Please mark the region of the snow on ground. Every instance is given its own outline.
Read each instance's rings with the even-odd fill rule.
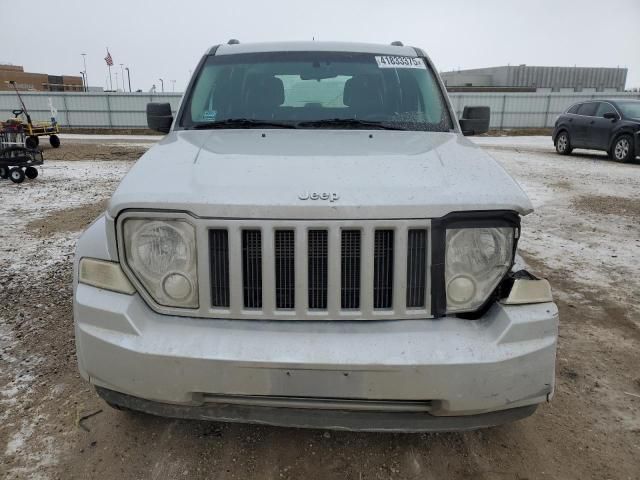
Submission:
[[[488,148],[489,153],[512,174],[531,198],[535,209],[534,213],[523,218],[523,231],[519,247],[524,253],[541,261],[552,269],[561,270],[574,281],[589,289],[610,289],[612,300],[626,298],[629,307],[640,310],[640,306],[633,293],[640,288],[640,248],[638,194],[640,190],[640,164],[619,164],[611,161],[603,154],[577,154],[567,157],[551,154]]]
[[[133,163],[129,161],[113,161],[107,162],[85,161],[49,161],[41,168],[39,177],[35,181],[26,180],[21,184],[14,184],[6,180],[0,180],[0,203],[2,210],[0,217],[0,244],[4,246],[0,251],[1,276],[29,272],[34,274],[45,269],[62,256],[71,256],[79,232],[57,231],[54,227],[44,238],[27,228],[32,221],[46,217],[54,212],[99,202],[106,200]]]
[[[486,137],[469,137],[469,140],[483,147],[504,147],[512,149],[517,148],[522,148],[537,151],[554,151],[554,147],[551,136],[513,136],[497,137],[490,136]]]

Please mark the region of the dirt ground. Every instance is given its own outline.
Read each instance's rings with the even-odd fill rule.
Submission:
[[[69,144],[47,156],[50,160],[39,179],[19,185],[0,182],[0,478],[15,479],[317,479],[341,478],[348,479],[636,479],[640,477],[640,270],[640,212],[638,208],[640,164],[624,165],[613,163],[600,154],[576,154],[570,157],[506,146],[487,149],[521,183],[537,209],[523,220],[522,258],[535,272],[550,279],[561,314],[556,397],[527,420],[478,432],[442,434],[380,434],[315,431],[165,419],[111,410],[77,374],[71,305],[71,261],[74,244],[81,230],[102,212],[111,192],[145,146]]]

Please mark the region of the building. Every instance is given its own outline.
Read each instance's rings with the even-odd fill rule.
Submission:
[[[15,80],[18,90],[25,91],[51,91],[55,92],[66,91],[84,91],[82,77],[78,76],[56,75],[51,75],[40,73],[25,72],[23,66],[0,64],[0,91],[12,91],[13,87],[7,82]]]
[[[624,91],[627,74],[627,68],[577,67],[558,67],[528,66],[524,64],[515,66],[504,66],[441,72],[442,79],[449,91],[513,91],[580,92],[615,92]]]

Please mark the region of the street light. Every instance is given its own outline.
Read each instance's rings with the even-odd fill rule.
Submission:
[[[121,75],[123,88],[122,89],[124,93],[125,91],[125,79],[124,74],[123,65],[124,64],[120,63],[121,71]]]
[[[161,83],[161,92],[164,93],[164,82],[162,78],[159,78],[159,80]]]
[[[129,89],[130,94],[132,91],[131,86],[130,75],[130,71],[129,67],[125,67],[126,72],[127,70],[127,74]]]
[[[115,92],[117,92],[119,87],[118,86],[118,76],[117,72],[118,71],[114,72],[116,79],[116,88]]]
[[[86,53],[81,53],[81,54],[83,58],[84,73],[85,91],[88,92],[88,78],[86,64]]]
[[[170,80],[172,84],[172,92],[175,92],[175,86],[176,80]]]
[[[85,72],[83,71],[78,72],[81,74],[82,78],[82,83],[83,89],[86,93],[87,89],[85,76]]]

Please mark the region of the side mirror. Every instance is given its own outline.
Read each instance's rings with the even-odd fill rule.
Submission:
[[[465,106],[463,112],[462,118],[459,121],[462,132],[465,136],[477,135],[488,132],[490,120],[490,107],[486,106],[475,106],[473,107]]]
[[[604,119],[617,120],[619,119],[618,115],[614,112],[607,112],[603,114]]]
[[[153,130],[163,133],[167,133],[170,131],[173,119],[170,103],[148,103],[146,110],[148,127]]]

